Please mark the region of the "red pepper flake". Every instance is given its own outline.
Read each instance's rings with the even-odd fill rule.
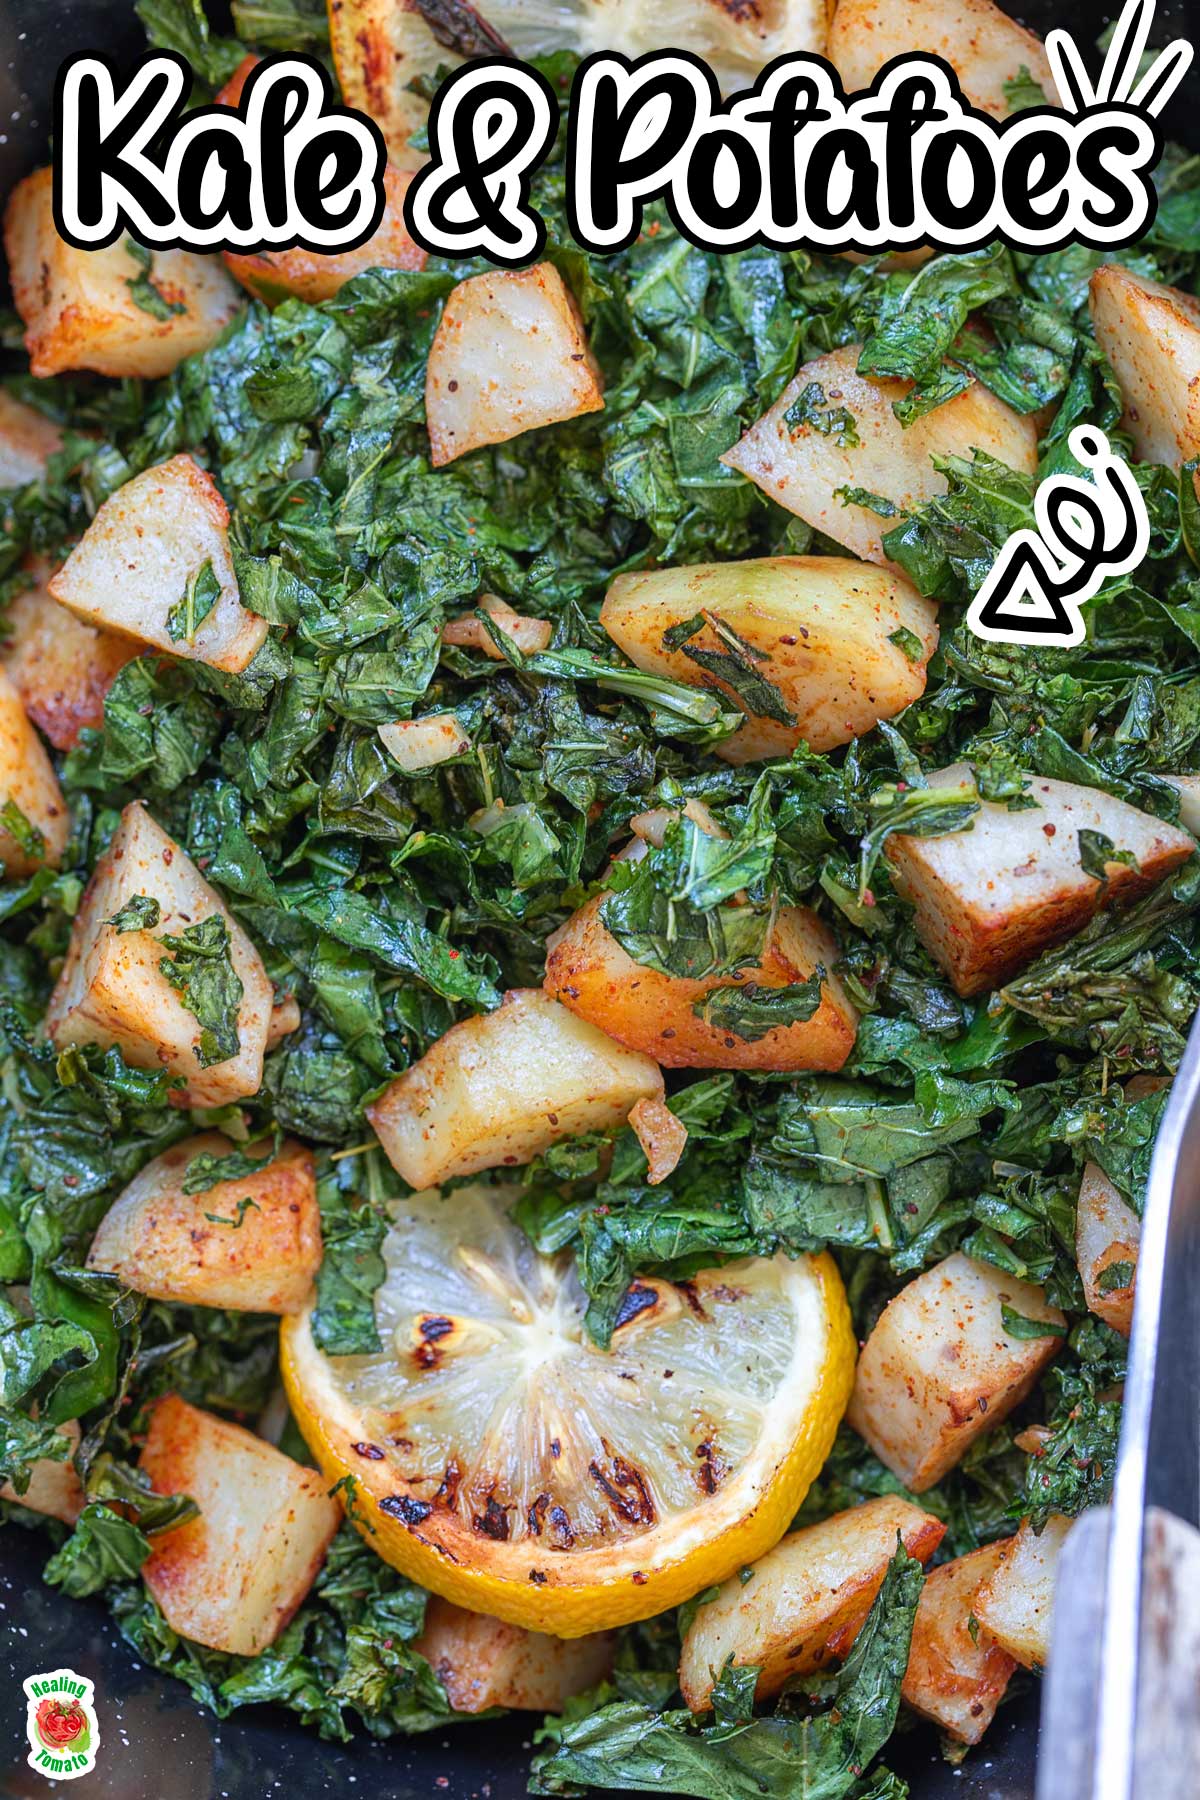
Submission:
[[[450,960],[458,960],[461,954],[458,950],[451,948],[448,953]]]

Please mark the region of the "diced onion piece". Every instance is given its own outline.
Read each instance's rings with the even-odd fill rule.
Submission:
[[[299,1005],[294,995],[287,995],[274,1001],[271,1012],[265,1049],[269,1052],[275,1049],[288,1036],[295,1032],[301,1024],[301,1014]]]
[[[478,447],[505,442],[533,429],[603,409],[600,370],[592,356],[574,300],[554,265],[543,263],[518,272],[497,271],[467,278],[450,293],[432,345],[427,365],[425,399],[433,467],[439,467]]]
[[[754,1564],[747,1581],[739,1574],[726,1581],[713,1599],[699,1606],[683,1640],[678,1682],[686,1704],[694,1712],[704,1712],[711,1704],[712,1687],[729,1662],[759,1667],[755,1698],[763,1701],[791,1681],[817,1672],[847,1655],[881,1585],[900,1538],[909,1554],[926,1563],[937,1548],[946,1529],[941,1521],[898,1496],[886,1496],[864,1502],[789,1535]]]
[[[471,749],[471,741],[454,713],[442,713],[427,716],[421,719],[378,726],[379,736],[391,756],[404,773],[416,773],[462,755]]]
[[[162,377],[186,358],[211,347],[237,310],[242,299],[218,255],[200,255],[180,249],[154,251],[147,268],[122,237],[103,249],[78,249],[59,237],[52,211],[52,171],[47,167],[22,180],[9,196],[4,223],[5,244],[15,304],[23,322],[32,373],[41,378],[69,370],[93,370],[108,376]],[[150,309],[137,298],[142,282],[153,291]]]
[[[535,988],[511,991],[498,1010],[461,1021],[444,1034],[417,1063],[389,1085],[366,1113],[394,1167],[413,1188],[422,1189],[488,1168],[521,1166],[562,1138],[623,1124],[637,1099],[662,1097],[663,1083],[658,1064],[627,1049]]]
[[[0,488],[22,486],[41,477],[45,470],[48,458],[61,445],[61,431],[45,415],[15,399],[6,389],[0,389]]]
[[[1185,832],[1095,788],[1035,776],[1026,793],[1037,805],[1014,811],[1001,802],[984,802],[963,830],[926,838],[896,832],[884,846],[896,888],[915,908],[914,926],[931,955],[947,970],[957,991],[965,997],[1003,985],[1043,950],[1077,933],[1101,907],[1133,899],[1160,881],[1194,853],[1195,843]],[[1110,838],[1116,850],[1132,853],[1135,862],[1108,862],[1104,882],[1083,869],[1079,834],[1084,829]],[[930,788],[972,785],[972,775],[965,763],[929,775]]]
[[[519,614],[504,601],[494,596],[483,596],[477,609],[487,613],[523,655],[535,655],[548,647],[554,631],[550,621]],[[504,656],[482,622],[471,614],[465,614],[447,622],[442,631],[442,641],[449,645],[480,650],[491,660],[503,662]]]
[[[1010,1656],[1027,1668],[1043,1670],[1049,1661],[1053,1615],[1054,1591],[1059,1557],[1074,1520],[1061,1514],[1051,1514],[1040,1535],[1026,1519],[1015,1536],[1003,1544],[1003,1555],[995,1572],[982,1584],[974,1603],[974,1613],[979,1623]]]
[[[49,584],[51,595],[93,625],[115,629],[173,655],[203,662],[230,674],[243,671],[266,641],[268,622],[242,607],[229,545],[227,507],[210,476],[190,456],[181,454],[132,478],[102,504],[82,538]],[[218,584],[207,610],[209,583]],[[193,597],[190,616],[187,601],[189,586]]]
[[[699,830],[710,836],[727,839],[730,834],[717,821],[705,803],[690,797],[681,808],[659,807],[639,813],[630,819],[629,826],[635,837],[654,847],[662,847],[668,826],[682,814],[693,822]]]
[[[877,1455],[913,1493],[924,1492],[957,1464],[977,1437],[997,1424],[1025,1397],[1062,1344],[1065,1319],[1037,1287],[956,1252],[910,1281],[883,1311],[861,1352],[847,1420]],[[1016,1319],[1048,1326],[1047,1334],[1032,1337],[1011,1335],[1005,1324],[1005,1307]]]
[[[1078,1200],[1076,1224],[1076,1248],[1077,1260],[1088,1308],[1112,1328],[1128,1338],[1132,1325],[1135,1277],[1133,1273],[1113,1287],[1111,1274],[1105,1282],[1106,1273],[1126,1264],[1136,1272],[1142,1222],[1097,1164],[1090,1162],[1085,1165]]]
[[[274,1642],[308,1593],[343,1514],[340,1505],[327,1494],[328,1480],[235,1424],[197,1409],[172,1393],[155,1405],[139,1465],[157,1493],[190,1495],[200,1515],[156,1537],[141,1574],[173,1631],[207,1648],[250,1657]]]
[[[660,1098],[643,1098],[636,1102],[629,1114],[628,1123],[636,1135],[647,1160],[649,1185],[658,1185],[673,1172],[686,1146],[688,1135],[686,1127]]]
[[[902,517],[948,489],[948,478],[934,466],[933,458],[970,457],[975,448],[1032,477],[1037,467],[1037,428],[1032,419],[1017,414],[978,382],[905,427],[897,417],[893,405],[911,392],[912,382],[859,375],[856,368],[863,346],[849,344],[803,365],[778,400],[720,460],[742,473],[771,498],[859,556],[891,568],[881,539]],[[819,425],[809,420],[788,421],[787,413],[811,387]],[[884,502],[884,515],[838,492],[858,488]],[[850,415],[852,429],[823,429],[843,410]]]

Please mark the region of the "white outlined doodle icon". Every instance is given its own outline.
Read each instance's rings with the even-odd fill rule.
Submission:
[[[966,625],[976,635],[988,641],[1037,646],[1071,647],[1082,642],[1087,632],[1080,607],[1110,578],[1131,572],[1147,555],[1150,527],[1145,501],[1128,466],[1112,452],[1106,435],[1096,427],[1084,425],[1072,430],[1067,441],[1077,463],[1092,472],[1093,482],[1069,475],[1053,475],[1040,482],[1033,500],[1037,530],[1022,529],[1008,539],[967,612]]]

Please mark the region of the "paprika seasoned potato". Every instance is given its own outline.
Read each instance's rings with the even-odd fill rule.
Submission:
[[[429,714],[420,719],[380,725],[377,730],[381,741],[403,773],[415,773],[465,754],[471,747],[471,741],[454,713]]]
[[[837,348],[803,365],[778,400],[720,460],[752,480],[766,495],[860,557],[891,568],[881,538],[905,515],[948,489],[947,477],[934,466],[933,458],[969,457],[976,448],[1031,477],[1037,469],[1037,429],[1032,419],[1019,415],[978,382],[905,427],[896,416],[893,406],[911,391],[911,381],[869,377],[856,372],[862,344]],[[857,488],[884,502],[883,515],[838,490]]]
[[[853,1049],[858,1014],[833,969],[840,951],[829,929],[807,908],[780,908],[760,964],[732,975],[689,978],[672,976],[634,961],[607,928],[602,917],[603,894],[586,902],[549,942],[545,979],[546,990],[582,1018],[667,1067],[743,1068],[768,1070],[839,1069]],[[810,1018],[772,1027],[752,1038],[738,1036],[733,1028],[703,1014],[704,1003],[711,996],[742,987],[777,989],[808,980],[819,965],[825,969],[819,1006]]]
[[[699,1606],[683,1640],[679,1679],[684,1701],[694,1713],[709,1708],[713,1686],[727,1662],[760,1667],[755,1696],[760,1701],[777,1692],[789,1679],[815,1673],[847,1655],[881,1585],[899,1536],[909,1554],[926,1563],[936,1550],[946,1529],[941,1521],[898,1496],[886,1496],[864,1502],[789,1535],[753,1565],[748,1581],[739,1573],[723,1583],[715,1598]]]
[[[0,666],[0,868],[11,878],[26,876],[45,863],[56,867],[64,856],[69,832],[69,812],[51,761],[25,711],[18,690],[6,670]]]
[[[1021,1401],[1062,1346],[1066,1323],[1062,1312],[1047,1303],[1041,1289],[957,1252],[911,1280],[884,1310],[862,1349],[847,1421],[912,1492],[922,1493],[956,1465],[975,1438],[1001,1421]],[[1045,1322],[1046,1335],[1017,1336],[1017,1329]]]
[[[1076,1249],[1078,1265],[1089,1309],[1115,1330],[1128,1338],[1132,1325],[1135,1279],[1142,1222],[1097,1164],[1088,1161],[1084,1169],[1079,1193],[1076,1220]]]
[[[1113,367],[1125,404],[1121,427],[1130,434],[1138,459],[1174,467],[1200,454],[1200,299],[1115,263],[1105,263],[1091,276],[1089,302],[1096,339]]]
[[[430,1188],[447,1179],[494,1167],[523,1165],[561,1138],[622,1124],[637,1100],[662,1098],[663,1080],[657,1063],[626,1048],[536,988],[508,992],[499,1010],[460,1021],[443,1035],[420,1060],[388,1086],[366,1113],[394,1167],[414,1189]]]
[[[70,1447],[66,1459],[61,1461],[48,1457],[37,1459],[30,1468],[28,1487],[23,1494],[17,1492],[11,1482],[0,1484],[0,1499],[14,1503],[40,1515],[57,1519],[68,1525],[74,1525],[85,1503],[85,1495],[73,1461],[81,1436],[79,1424],[73,1420],[58,1426],[59,1435],[67,1439]]]
[[[253,295],[271,307],[294,295],[312,305],[331,298],[354,276],[374,268],[420,270],[426,262],[426,252],[411,239],[404,221],[403,206],[410,175],[389,162],[384,169],[385,210],[379,226],[369,239],[354,249],[328,254],[317,253],[297,247],[251,254],[224,252],[224,260],[232,276]],[[237,107],[248,75],[261,58],[248,54],[230,79],[216,94],[214,103]]]
[[[449,295],[428,356],[425,392],[432,465],[437,468],[478,447],[505,442],[531,430],[604,408],[599,368],[591,354],[576,303],[554,265],[545,262],[517,272],[494,271],[465,279]]]
[[[699,687],[717,687],[745,710],[748,722],[716,747],[718,755],[735,764],[790,753],[801,741],[818,752],[849,742],[919,698],[925,687],[926,665],[937,644],[936,608],[903,578],[848,559],[822,556],[769,558],[651,570],[617,576],[608,590],[599,618],[611,638],[639,668]],[[695,632],[686,637],[687,622],[695,621]]]
[[[1011,111],[1006,85],[1026,71],[1041,88],[1049,105],[1060,103],[1042,41],[990,0],[921,0],[916,8],[907,0],[838,0],[829,35],[828,57],[840,74],[847,92],[868,87],[875,74],[893,57],[917,50],[939,55],[953,67],[965,95],[974,106],[1000,119]]]
[[[569,1699],[605,1679],[611,1670],[616,1643],[616,1632],[601,1632],[566,1640],[472,1612],[433,1594],[428,1602],[423,1630],[412,1647],[429,1661],[456,1712],[474,1714],[492,1707],[558,1713]]]
[[[98,728],[103,722],[105,696],[123,665],[140,653],[141,645],[123,634],[96,628],[56,601],[48,592],[48,572],[37,567],[34,584],[14,597],[3,617],[4,636],[0,648],[4,664],[29,717],[58,750],[72,749],[84,727]]]
[[[137,801],[126,806],[109,846],[96,866],[76,916],[67,953],[45,1017],[48,1034],[60,1049],[76,1042],[118,1047],[133,1067],[168,1070],[182,1085],[171,1090],[178,1101],[193,1106],[217,1106],[257,1094],[273,1002],[272,988],[257,950],[188,856]],[[236,1012],[237,1054],[204,1064],[201,1024],[162,970],[166,954],[161,938],[199,924],[214,913],[222,917],[228,931],[230,963],[242,989]],[[159,918],[151,928],[119,930],[112,920],[122,908],[139,896],[158,903]]]
[[[29,176],[13,189],[4,215],[4,239],[15,304],[24,326],[32,373],[40,378],[68,370],[92,370],[108,376],[160,377],[171,372],[182,360],[211,346],[236,312],[242,298],[217,255],[201,255],[181,250],[145,251],[127,238],[98,250],[78,249],[59,237],[52,215],[52,172],[48,167]]]
[[[188,1192],[203,1168],[196,1158],[227,1158],[239,1148],[219,1132],[208,1132],[175,1145],[151,1161],[120,1194],[100,1224],[88,1254],[87,1267],[115,1273],[125,1285],[156,1300],[282,1315],[302,1310],[321,1261],[322,1244],[312,1151],[294,1139],[286,1139],[274,1155],[269,1141],[241,1148],[262,1167]]]
[[[241,606],[228,538],[229,512],[209,474],[183,453],[132,478],[102,504],[82,538],[49,584],[50,594],[92,625],[116,629],[172,655],[202,661],[219,670],[236,674],[246,668],[267,638],[267,622]]]
[[[61,431],[45,415],[15,399],[6,389],[0,388],[0,487],[21,486],[39,478],[44,472],[47,459],[61,444]]]
[[[906,1704],[963,1744],[976,1745],[987,1730],[1017,1664],[1015,1659],[978,1626],[973,1609],[981,1584],[995,1573],[1006,1552],[1003,1542],[979,1548],[933,1569],[926,1577],[914,1622],[909,1659],[901,1694]]]
[[[1011,811],[1004,803],[985,801],[964,829],[931,838],[895,833],[884,846],[896,889],[914,905],[917,933],[963,997],[1001,986],[1044,950],[1075,934],[1100,908],[1134,899],[1175,870],[1196,849],[1191,835],[1098,789],[1033,776],[1026,791],[1037,806]],[[1107,862],[1104,882],[1083,867],[1080,833],[1085,831],[1109,838],[1117,851],[1131,852],[1134,862]],[[931,788],[972,785],[968,765],[957,764],[928,776]]]
[[[342,1507],[327,1493],[327,1480],[237,1425],[196,1408],[172,1393],[155,1404],[139,1465],[157,1493],[190,1495],[200,1515],[156,1537],[141,1574],[172,1629],[199,1645],[249,1657],[275,1641],[308,1592],[342,1517]]]
[[[1005,1540],[996,1570],[982,1583],[973,1603],[973,1612],[981,1627],[1015,1660],[1030,1669],[1042,1669],[1048,1664],[1052,1629],[1054,1590],[1059,1556],[1074,1519],[1053,1513],[1040,1533],[1035,1531],[1030,1520],[1023,1521],[1015,1537]]]

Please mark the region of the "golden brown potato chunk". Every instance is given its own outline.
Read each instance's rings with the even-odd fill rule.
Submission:
[[[389,162],[384,171],[385,211],[377,231],[357,249],[324,255],[297,248],[253,254],[224,253],[224,262],[237,281],[263,302],[272,306],[294,295],[312,305],[333,297],[350,278],[374,268],[420,270],[426,262],[426,252],[410,238],[403,219],[404,194],[411,177]],[[261,58],[248,54],[227,84],[217,92],[214,103],[237,107],[247,76]]]
[[[321,1260],[322,1245],[313,1156],[307,1147],[289,1138],[273,1156],[269,1141],[245,1148],[246,1154],[262,1162],[261,1169],[188,1193],[189,1174],[199,1157],[225,1158],[239,1148],[219,1132],[209,1132],[177,1144],[152,1161],[126,1187],[101,1222],[87,1257],[87,1267],[116,1273],[125,1285],[156,1300],[284,1315],[303,1310]]]
[[[59,1433],[70,1442],[70,1450],[65,1462],[49,1458],[40,1459],[31,1466],[29,1484],[25,1494],[18,1494],[11,1483],[0,1484],[0,1499],[17,1504],[35,1513],[57,1519],[68,1525],[74,1525],[85,1504],[85,1495],[72,1459],[80,1441],[80,1428],[77,1422],[71,1421],[59,1426]]]
[[[896,1495],[870,1500],[789,1535],[754,1565],[750,1580],[743,1582],[739,1573],[723,1584],[715,1598],[699,1607],[683,1641],[679,1678],[682,1695],[692,1712],[702,1712],[710,1705],[712,1688],[728,1660],[761,1668],[755,1695],[759,1701],[779,1691],[789,1679],[810,1674],[846,1656],[878,1592],[900,1536],[908,1553],[925,1562],[933,1555],[946,1529],[940,1521]]]
[[[1015,1660],[978,1626],[973,1635],[974,1605],[981,1583],[994,1573],[1004,1556],[1004,1544],[991,1544],[940,1566],[927,1575],[914,1622],[909,1661],[902,1688],[905,1703],[961,1743],[975,1745],[983,1738],[1017,1664]]]
[[[939,55],[953,67],[965,95],[974,106],[1000,119],[1011,110],[1004,86],[1026,69],[1053,106],[1060,102],[1041,40],[1016,22],[990,0],[924,0],[915,8],[909,0],[838,0],[829,35],[828,54],[848,91],[866,88],[880,68],[892,58],[915,50]]]
[[[90,369],[109,376],[163,377],[187,357],[210,347],[236,312],[241,297],[218,257],[176,250],[154,252],[148,270],[124,239],[98,251],[74,248],[58,236],[52,216],[52,173],[48,167],[26,178],[10,194],[4,220],[5,243],[16,308],[22,318],[32,374],[43,378],[66,370]]]
[[[46,570],[36,569],[34,585],[15,596],[3,618],[5,634],[0,654],[28,715],[58,750],[74,748],[84,727],[98,728],[103,722],[105,697],[121,667],[139,653],[142,646],[117,632],[98,630],[52,598],[48,590]]]
[[[45,415],[18,401],[5,389],[0,388],[0,487],[22,486],[39,478],[44,473],[48,456],[60,447],[61,431]]]
[[[1085,1165],[1078,1200],[1076,1228],[1077,1261],[1089,1309],[1122,1335],[1130,1336],[1134,1303],[1135,1275],[1141,1235],[1141,1220],[1098,1166],[1090,1162]]]
[[[1131,435],[1138,459],[1176,467],[1200,453],[1200,299],[1113,263],[1097,268],[1090,282],[1090,308],[1097,341],[1111,363],[1126,405],[1120,426]]]
[[[0,666],[0,866],[9,877],[24,877],[46,862],[57,867],[65,851],[69,830],[69,813],[50,759],[23,707],[18,690],[4,668]]]
[[[274,1641],[306,1596],[342,1517],[341,1507],[327,1492],[328,1482],[319,1472],[305,1468],[244,1429],[169,1395],[155,1405],[139,1465],[157,1493],[190,1495],[201,1515],[156,1538],[141,1573],[173,1630],[198,1643],[237,1655],[253,1655]]]
[[[467,278],[449,294],[428,358],[425,397],[433,467],[439,467],[480,446],[505,442],[535,428],[603,409],[599,368],[592,357],[574,299],[554,266],[545,262],[520,272],[495,272]]]
[[[803,908],[781,908],[760,964],[731,977],[677,978],[635,962],[606,927],[601,914],[603,894],[586,902],[549,942],[545,988],[567,1007],[623,1043],[668,1067],[748,1068],[772,1070],[838,1070],[852,1051],[858,1016],[833,969],[839,953],[834,937],[815,915]],[[819,1008],[809,1019],[771,1027],[757,1038],[741,1038],[718,1020],[712,1022],[694,1009],[711,995],[745,985],[776,989],[809,979],[819,964],[826,969]]]
[[[1030,476],[1037,468],[1037,429],[1032,419],[1020,416],[978,383],[904,428],[892,408],[911,391],[912,382],[871,378],[856,373],[862,345],[840,347],[802,366],[779,399],[720,460],[749,478],[768,496],[859,556],[889,567],[881,536],[899,522],[839,496],[839,488],[860,488],[907,514],[948,489],[947,477],[934,467],[933,457],[970,457],[975,447]],[[804,418],[791,422],[786,414],[806,394],[820,424]],[[852,430],[822,429],[841,408],[851,415]]]
[[[433,1595],[427,1606],[424,1630],[412,1646],[430,1662],[456,1712],[477,1713],[493,1707],[559,1713],[569,1699],[604,1679],[611,1670],[617,1634],[607,1631],[567,1640],[535,1632],[460,1607]]]
[[[947,970],[957,991],[966,997],[1002,985],[1041,952],[1078,932],[1100,908],[1134,899],[1175,870],[1196,848],[1190,835],[1097,789],[1033,776],[1027,792],[1037,805],[1011,812],[1004,803],[984,802],[964,830],[925,839],[897,832],[884,847],[896,889],[915,906],[915,928],[932,956]],[[1104,882],[1083,870],[1079,834],[1084,830],[1106,835],[1117,850],[1132,852],[1135,863],[1108,862]],[[967,765],[959,764],[929,775],[930,787],[953,787],[973,781]]]
[[[1047,1303],[1040,1289],[957,1252],[912,1280],[885,1308],[862,1350],[847,1420],[911,1492],[924,1492],[959,1462],[973,1440],[1005,1417],[1025,1396],[1061,1346],[1066,1321],[1060,1311]],[[1012,1336],[1005,1323],[1005,1308],[1019,1320],[1047,1323],[1047,1335],[1032,1338]]]
[[[621,1125],[638,1099],[662,1097],[662,1071],[649,1057],[633,1053],[535,988],[510,991],[498,1010],[456,1023],[367,1109],[367,1115],[394,1167],[413,1188],[422,1189],[487,1168],[522,1165],[562,1138]]]
[[[114,629],[171,654],[235,673],[244,670],[267,639],[267,622],[242,607],[229,546],[229,512],[211,477],[187,455],[180,455],[133,478],[102,504],[84,535],[49,585],[52,596],[92,625]]]
[[[1052,1630],[1054,1591],[1059,1553],[1075,1520],[1060,1514],[1051,1514],[1041,1534],[1036,1533],[1028,1519],[1021,1524],[1018,1533],[1001,1546],[1003,1553],[993,1574],[982,1583],[972,1607],[978,1622],[1005,1651],[1026,1668],[1041,1669],[1048,1664]]]
[[[718,688],[747,714],[747,723],[716,747],[718,755],[733,763],[789,754],[801,741],[819,752],[844,744],[915,701],[924,692],[927,662],[937,645],[936,608],[903,578],[846,558],[780,557],[662,569],[618,576],[609,589],[599,616],[610,637],[639,668],[699,687]],[[727,681],[689,654],[732,656],[772,686],[771,714],[753,712]],[[675,647],[665,634],[691,620],[704,621],[686,643]]]
[[[281,998],[276,998],[271,1012],[266,1045],[267,1053],[276,1048],[280,1043],[299,1028],[301,1021],[300,1007],[294,995],[286,995]]]
[[[118,1047],[133,1067],[168,1070],[184,1084],[171,1092],[181,1104],[213,1107],[254,1095],[261,1085],[263,1057],[272,1010],[272,988],[255,947],[191,860],[137,801],[126,807],[107,851],[98,862],[75,919],[67,955],[47,1011],[46,1030],[59,1048],[79,1042]],[[204,1066],[201,1062],[201,1025],[159,967],[166,954],[160,939],[165,934],[178,935],[215,912],[223,917],[228,930],[231,962],[243,990],[236,1021],[238,1048],[234,1056]],[[139,895],[158,902],[161,917],[153,928],[119,931],[110,921],[124,906]]]

